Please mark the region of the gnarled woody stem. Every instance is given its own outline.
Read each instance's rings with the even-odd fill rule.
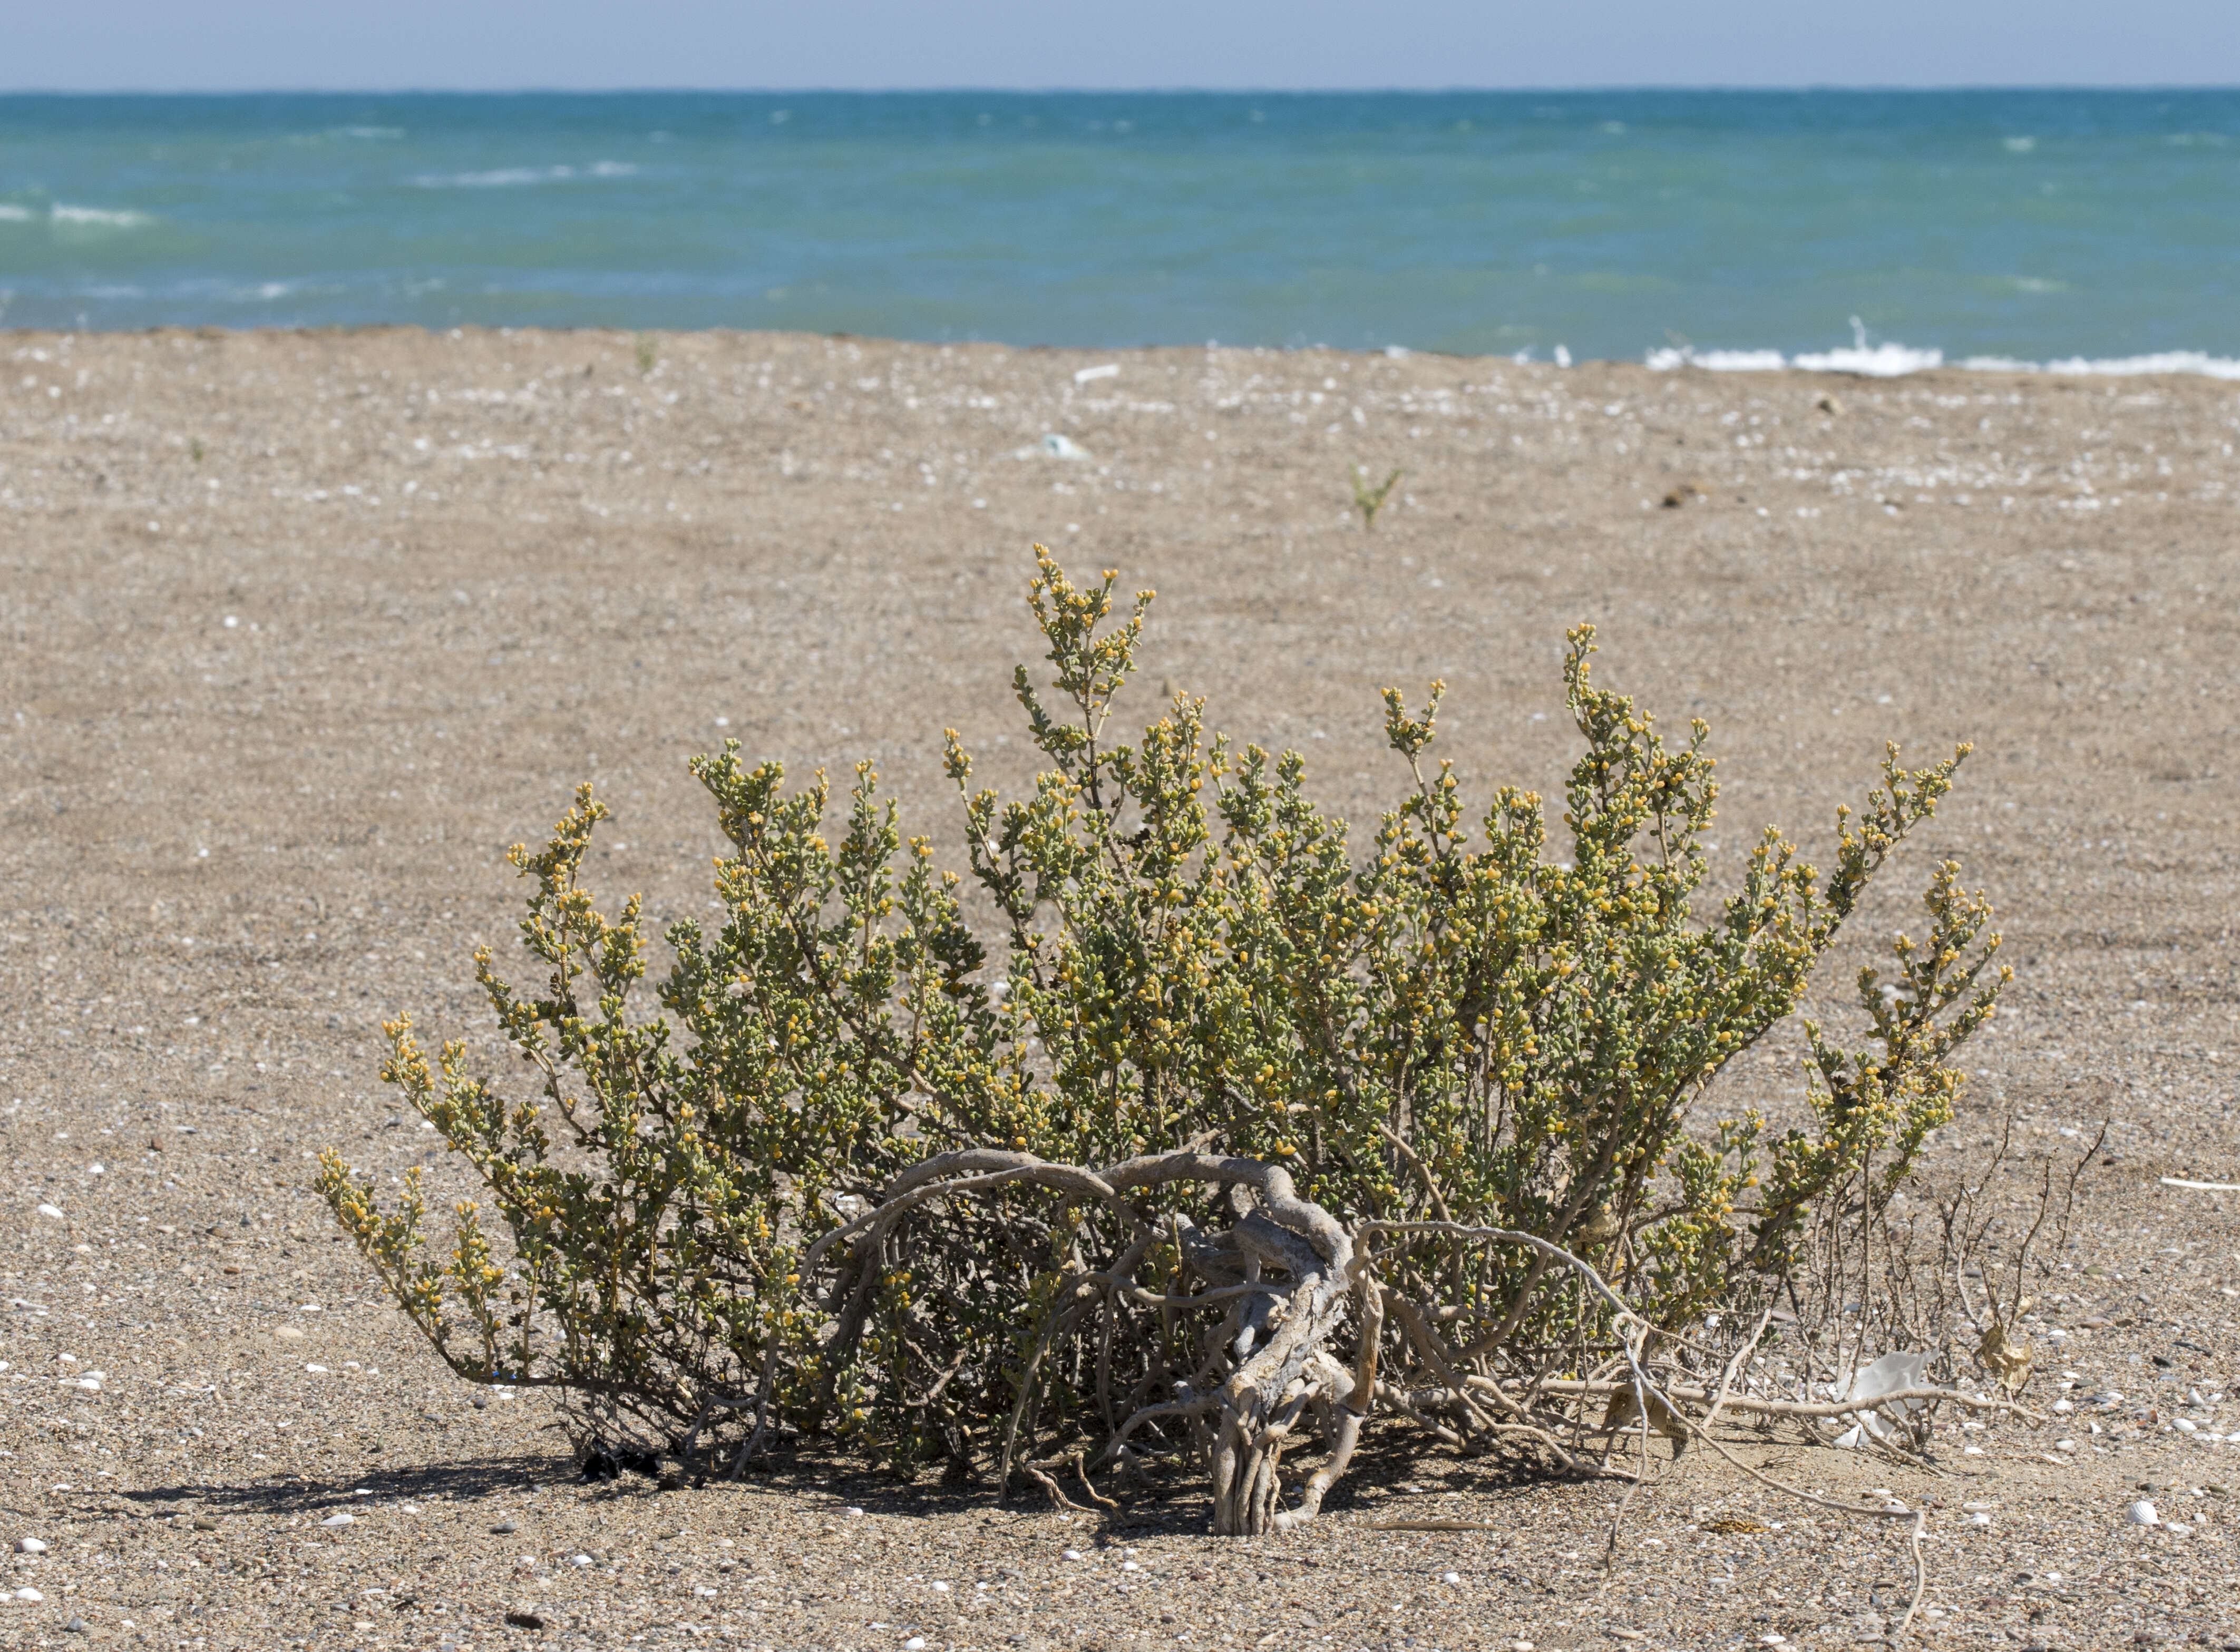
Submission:
[[[1253,1303],[1236,1339],[1236,1362],[1220,1385],[1212,1456],[1214,1533],[1248,1535],[1283,1529],[1312,1517],[1350,1459],[1363,1423],[1380,1400],[1403,1412],[1410,1409],[1377,1381],[1377,1352],[1389,1301],[1476,1429],[1535,1436],[1554,1447],[1543,1430],[1519,1423],[1490,1424],[1471,1408],[1469,1396],[1487,1394],[1513,1411],[1515,1403],[1492,1382],[1456,1370],[1430,1328],[1403,1298],[1390,1295],[1375,1276],[1373,1240],[1384,1234],[1437,1234],[1457,1239],[1519,1243],[1576,1272],[1623,1317],[1640,1321],[1590,1266],[1569,1250],[1529,1233],[1440,1222],[1370,1222],[1356,1236],[1320,1207],[1299,1197],[1287,1171],[1257,1160],[1190,1152],[1140,1157],[1094,1171],[1002,1149],[970,1149],[931,1157],[894,1179],[876,1205],[817,1241],[803,1261],[811,1267],[837,1244],[850,1242],[854,1270],[835,1294],[850,1299],[830,1346],[842,1356],[860,1330],[866,1280],[887,1235],[910,1211],[943,1197],[1028,1185],[1097,1201],[1132,1229],[1123,1262],[1104,1272],[1070,1274],[1054,1316],[1087,1289],[1163,1304],[1236,1298]],[[1150,1294],[1131,1277],[1157,1230],[1128,1194],[1177,1182],[1233,1184],[1250,1189],[1257,1205],[1207,1255],[1236,1256],[1260,1282],[1250,1288],[1221,1286],[1194,1299]],[[1330,1450],[1293,1510],[1277,1509],[1280,1458],[1310,1408],[1322,1417]],[[1350,1296],[1363,1322],[1350,1371],[1326,1350]],[[1117,1451],[1134,1428],[1158,1415],[1201,1414],[1208,1397],[1144,1408],[1117,1427],[1110,1449]],[[1628,1345],[1632,1389],[1662,1399]],[[1057,1322],[1051,1319],[1037,1345],[1045,1345]]]
[[[1192,1152],[1144,1156],[1093,1171],[1000,1149],[970,1149],[931,1156],[893,1180],[876,1205],[817,1241],[803,1261],[811,1267],[837,1243],[851,1243],[856,1283],[833,1340],[839,1354],[861,1331],[864,1280],[888,1232],[910,1210],[938,1197],[1024,1185],[1092,1198],[1120,1216],[1143,1239],[1150,1232],[1145,1218],[1125,1197],[1131,1192],[1177,1182],[1235,1183],[1252,1191],[1257,1208],[1229,1234],[1227,1247],[1289,1280],[1267,1288],[1276,1301],[1261,1322],[1264,1338],[1246,1348],[1219,1389],[1221,1413],[1215,1436],[1213,1530],[1220,1535],[1255,1535],[1310,1515],[1350,1455],[1374,1384],[1373,1337],[1364,1370],[1350,1373],[1323,1350],[1350,1294],[1376,1288],[1356,1270],[1353,1242],[1343,1225],[1320,1207],[1299,1197],[1287,1171],[1261,1161]],[[1279,1457],[1308,1407],[1335,1410],[1330,1457],[1312,1481],[1302,1510],[1277,1509]]]

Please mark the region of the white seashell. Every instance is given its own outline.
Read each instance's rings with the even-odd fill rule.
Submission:
[[[323,1527],[337,1527],[353,1523],[356,1518],[354,1515],[345,1510],[329,1516],[319,1522]]]
[[[48,1546],[44,1542],[35,1537],[27,1536],[18,1540],[15,1545],[17,1552],[27,1554],[37,1554],[46,1552]]]
[[[1441,1581],[1448,1585],[1459,1585],[1463,1581],[1460,1573],[1450,1570],[1443,1574]]]
[[[2135,1525],[2152,1527],[2160,1523],[2154,1504],[2145,1500],[2138,1500],[2130,1505],[2128,1513],[2129,1522]]]

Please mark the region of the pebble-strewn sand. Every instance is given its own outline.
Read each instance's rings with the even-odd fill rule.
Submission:
[[[807,767],[873,755],[925,829],[958,823],[937,764],[945,723],[1007,784],[1027,773],[1005,686],[1031,635],[1019,600],[1033,538],[1160,590],[1146,676],[1207,693],[1222,727],[1304,750],[1325,798],[1358,820],[1397,791],[1373,690],[1446,677],[1445,749],[1481,799],[1502,780],[1550,787],[1569,752],[1556,663],[1566,624],[1599,623],[1604,676],[1670,718],[1706,717],[1724,763],[1723,872],[1764,819],[1825,839],[1834,803],[1864,790],[1886,736],[1923,756],[1963,736],[1978,744],[1957,796],[1857,926],[1860,947],[1904,922],[1932,856],[1959,854],[1999,902],[2018,978],[1938,1163],[1978,1153],[1997,1106],[2019,1109],[2026,1148],[2114,1117],[2072,1262],[2042,1306],[2040,1399],[2123,1392],[2047,1427],[1940,1436],[1946,1479],[1738,1432],[1745,1459],[1836,1493],[1883,1487],[1931,1506],[1929,1642],[2079,1647],[2240,1634],[2240,1394],[2230,1197],[2157,1182],[2240,1177],[2234,801],[2240,396],[2202,380],[2056,381],[1943,373],[1887,383],[1224,350],[1086,355],[740,334],[661,338],[650,373],[623,335],[0,336],[0,1110],[10,1174],[1,1233],[0,1535],[50,1545],[10,1560],[0,1644],[192,1646],[618,1646],[715,1640],[762,1647],[1334,1648],[1841,1646],[1876,1631],[1905,1575],[1893,1535],[1787,1504],[1693,1455],[1642,1496],[1607,1585],[1596,1569],[1610,1492],[1512,1480],[1385,1434],[1322,1523],[1257,1543],[1204,1539],[1197,1487],[1109,1522],[868,1479],[818,1461],[735,1489],[579,1487],[541,1401],[474,1396],[410,1342],[306,1189],[314,1149],[332,1142],[382,1175],[435,1155],[374,1081],[383,1014],[483,1037],[466,956],[478,937],[510,946],[506,843],[540,834],[590,775],[617,806],[598,875],[666,913],[696,909],[715,833],[682,760],[725,736]],[[1350,517],[1345,468],[1409,470],[1373,535]],[[1375,1533],[1400,1512],[1493,1521],[1485,1532]],[[1774,1098],[1786,1071],[1770,1054],[1737,1076],[1737,1093]],[[2123,1523],[2140,1482],[2183,1532]],[[1706,1532],[1720,1513],[1781,1523],[1759,1536]],[[1043,434],[1069,436],[1087,461],[1042,456]]]

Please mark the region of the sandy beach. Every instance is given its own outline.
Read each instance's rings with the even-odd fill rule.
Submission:
[[[10,1554],[0,1646],[681,1646],[928,1649],[1837,1647],[1881,1634],[1909,1586],[1897,1536],[1792,1503],[1692,1453],[1638,1495],[1606,1575],[1610,1488],[1532,1481],[1385,1432],[1313,1525],[1264,1541],[1206,1538],[1200,1485],[1093,1517],[806,1455],[739,1486],[581,1485],[544,1402],[458,1382],[410,1335],[309,1187],[323,1145],[383,1176],[422,1161],[442,1193],[466,1184],[377,1082],[385,1016],[489,1049],[469,955],[483,941],[510,956],[517,890],[503,849],[543,834],[585,777],[610,801],[599,889],[668,916],[701,909],[717,834],[684,759],[730,736],[800,773],[873,757],[914,829],[953,843],[962,818],[939,768],[944,726],[1009,789],[1030,778],[1009,678],[1035,639],[1022,599],[1035,542],[1157,590],[1141,711],[1164,684],[1207,695],[1215,727],[1307,755],[1313,789],[1360,829],[1401,793],[1376,691],[1449,683],[1440,744],[1480,808],[1502,783],[1554,790],[1573,749],[1557,666],[1566,626],[1598,624],[1601,676],[1672,723],[1703,717],[1721,761],[1723,879],[1768,820],[1825,851],[1836,806],[1871,784],[1886,738],[1923,760],[1972,740],[1957,790],[1862,912],[1817,997],[1841,1023],[1851,965],[1909,923],[1934,860],[1957,857],[1997,902],[2016,976],[1937,1162],[1969,1163],[2012,1110],[2022,1150],[2069,1152],[2110,1120],[2063,1273],[2032,1320],[2048,1425],[1985,1427],[1928,1474],[1736,1428],[1745,1460],[1838,1497],[1883,1489],[1930,1510],[1928,1645],[2240,1644],[2240,1275],[2231,1195],[2163,1182],[2240,1181],[2239,729],[2240,386],[2206,380],[1925,373],[1897,381],[1196,348],[1094,354],[783,334],[0,334],[0,1116],[13,1191],[0,1224],[0,1499]],[[1729,1087],[1775,1108],[1796,1082],[1779,1040]],[[1351,508],[1353,464],[1406,473],[1371,532]],[[1483,1530],[1378,1531],[1391,1518],[1490,1522]]]

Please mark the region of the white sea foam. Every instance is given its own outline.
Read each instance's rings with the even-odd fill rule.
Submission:
[[[1777,350],[1699,350],[1662,349],[1648,351],[1644,363],[1654,370],[1667,371],[1687,366],[1714,371],[1779,371],[1787,370],[1848,373],[1863,376],[1894,377],[1947,364],[1942,350],[1887,343],[1868,351],[1842,350],[1785,356]],[[2109,358],[2071,357],[2037,362],[2010,356],[1974,356],[1957,359],[1950,364],[1969,370],[2060,376],[2132,376],[2155,375],[2191,375],[2226,381],[2240,381],[2240,358],[2217,356],[2200,351],[2173,351]]]
[[[1871,347],[1861,346],[1821,352],[1798,353],[1790,364],[1803,370],[1843,372],[1866,376],[1896,377],[1942,366],[1943,358],[1941,349],[1918,349],[1890,340]]]
[[[1857,317],[1853,317],[1853,346],[1787,356],[1776,350],[1697,350],[1691,347],[1652,349],[1643,359],[1651,370],[1668,371],[1689,366],[1712,371],[1765,372],[1789,370],[1843,373],[1869,377],[1897,377],[1946,365],[1943,350],[1886,340],[1870,344]],[[2240,359],[2212,356],[2202,351],[2170,351],[2123,357],[2093,358],[2077,356],[2037,362],[2010,356],[1971,355],[1952,363],[1968,370],[2066,376],[2127,376],[2173,374],[2198,376],[2221,380],[2240,380]]]
[[[31,209],[16,203],[0,203],[0,223],[20,223],[31,221],[36,215]]]
[[[91,228],[123,229],[137,227],[151,222],[150,216],[137,211],[71,205],[56,203],[50,209],[51,220],[57,223]]]
[[[583,169],[564,164],[544,167],[516,167],[447,174],[422,174],[410,180],[415,186],[432,189],[452,188],[504,188],[564,182],[582,177],[611,178],[634,176],[638,169],[633,163],[601,160]]]

